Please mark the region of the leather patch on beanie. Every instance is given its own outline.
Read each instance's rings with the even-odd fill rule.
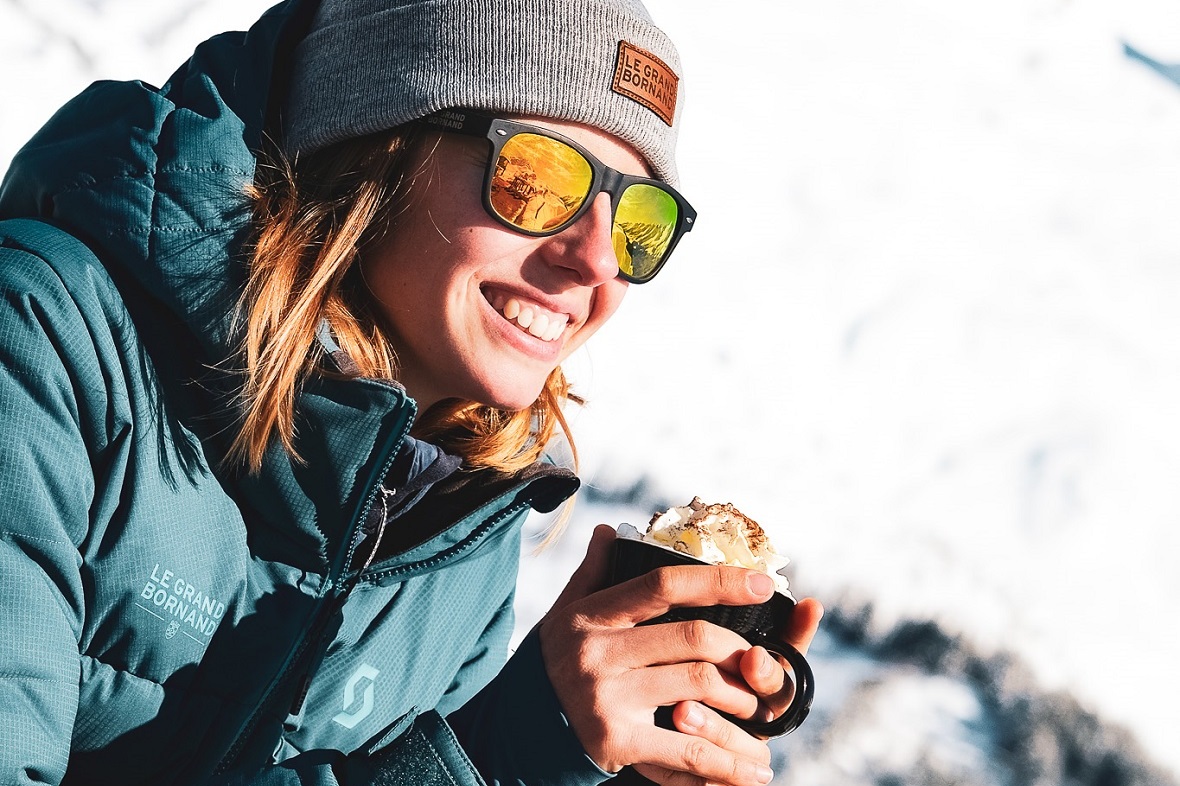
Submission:
[[[625,41],[619,41],[616,69],[612,84],[612,91],[636,101],[652,110],[669,126],[673,125],[677,101],[679,77],[657,56]]]

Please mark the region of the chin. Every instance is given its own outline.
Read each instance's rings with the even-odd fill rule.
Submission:
[[[536,401],[544,389],[544,379],[534,385],[522,385],[520,379],[513,379],[510,384],[486,386],[481,395],[473,396],[473,400],[479,401],[485,405],[508,411],[516,411],[530,408]]]
[[[532,395],[514,395],[490,396],[483,402],[487,405],[499,409],[507,411],[517,411],[529,409],[536,401],[539,398],[541,391],[539,390]]]

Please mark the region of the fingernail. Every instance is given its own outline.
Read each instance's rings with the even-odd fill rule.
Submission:
[[[778,665],[777,661],[768,652],[762,657],[759,671],[761,676],[767,677],[771,676]]]
[[[684,719],[684,725],[690,730],[697,730],[703,727],[705,720],[705,716],[700,706],[692,705]]]
[[[761,573],[751,573],[748,578],[748,588],[754,594],[758,596],[766,596],[774,591],[774,581],[768,576]]]
[[[759,764],[754,772],[759,783],[766,784],[772,780],[774,776],[773,771],[769,768]]]

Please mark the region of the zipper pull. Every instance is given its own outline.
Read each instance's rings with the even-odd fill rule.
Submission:
[[[305,672],[299,679],[294,697],[289,712],[288,720],[292,721],[298,718],[302,712],[303,706],[310,689],[311,675]]]
[[[367,569],[377,555],[388,519],[390,501],[396,496],[396,490],[382,485],[379,489],[382,508],[379,522],[373,538],[373,543],[368,555],[361,567],[357,572],[357,578]]]

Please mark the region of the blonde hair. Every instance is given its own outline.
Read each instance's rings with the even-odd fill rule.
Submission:
[[[335,373],[323,367],[323,353],[314,337],[318,327],[326,318],[338,343],[364,377],[397,379],[397,353],[355,261],[364,246],[384,232],[408,197],[415,177],[408,168],[414,133],[404,128],[344,141],[291,162],[270,146],[261,155],[255,180],[249,190],[256,232],[249,250],[249,270],[237,313],[244,381],[240,391],[241,421],[227,458],[254,473],[260,469],[267,448],[276,437],[290,456],[301,461],[295,447],[295,403],[300,386],[312,375]],[[538,399],[527,410],[507,411],[469,401],[446,399],[420,414],[412,433],[462,457],[467,468],[488,468],[508,474],[535,463],[559,429],[568,438],[576,465],[576,454],[561,407],[569,400],[579,403],[559,366],[550,374]]]

